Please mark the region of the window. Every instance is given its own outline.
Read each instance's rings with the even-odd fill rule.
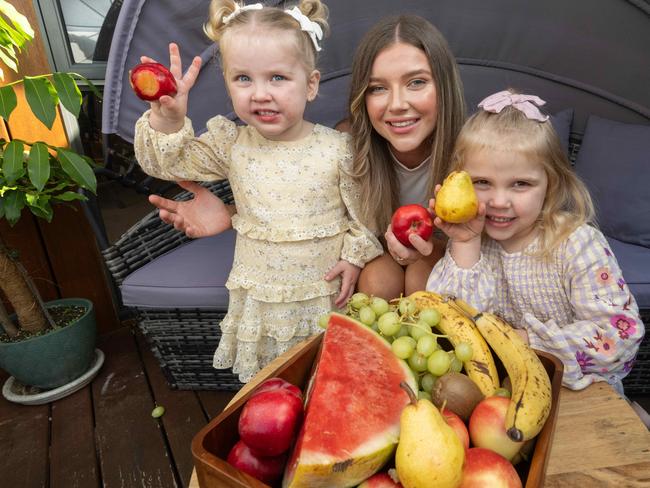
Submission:
[[[34,0],[37,11],[40,15],[41,28],[54,70],[77,72],[101,84],[104,78],[111,38],[123,0]]]

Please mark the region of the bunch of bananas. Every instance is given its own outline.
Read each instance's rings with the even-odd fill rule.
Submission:
[[[471,343],[474,354],[473,359],[463,364],[467,375],[474,381],[485,396],[491,396],[499,385],[496,367],[490,348],[495,352],[505,367],[512,384],[511,402],[506,415],[506,430],[509,437],[516,442],[530,440],[539,433],[550,413],[551,405],[551,384],[547,373],[539,358],[531,348],[522,340],[511,326],[495,314],[484,312],[480,313],[468,304],[459,299],[449,296],[443,296],[433,292],[417,292],[408,297],[415,302],[419,310],[432,307],[437,309],[442,316],[438,328],[447,335],[454,346],[459,342]]]

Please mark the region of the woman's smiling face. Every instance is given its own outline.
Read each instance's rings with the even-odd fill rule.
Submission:
[[[424,51],[410,44],[398,42],[379,52],[373,63],[368,87],[366,91],[365,102],[370,121],[374,129],[387,140],[393,153],[401,163],[408,167],[415,167],[431,154],[431,136],[436,127],[438,111],[436,86],[428,59]]]

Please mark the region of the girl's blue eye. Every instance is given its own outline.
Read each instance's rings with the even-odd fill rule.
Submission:
[[[248,82],[250,81],[250,77],[246,75],[239,75],[236,77],[236,81],[243,82]]]
[[[524,187],[529,186],[529,183],[525,181],[518,181],[513,185],[516,187]]]
[[[277,74],[272,76],[272,81],[280,81],[285,80],[285,77],[282,75],[277,75]]]

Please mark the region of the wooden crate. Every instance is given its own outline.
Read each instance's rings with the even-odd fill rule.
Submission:
[[[280,377],[304,389],[311,374],[313,365],[318,353],[323,333],[297,346],[287,355],[257,375],[252,382],[246,385],[246,391],[234,402],[199,432],[195,436],[192,443],[192,451],[200,488],[269,488],[267,485],[236,469],[226,462],[227,455],[239,438],[237,429],[240,412],[256,386],[261,382],[271,377]],[[552,384],[552,406],[549,418],[537,438],[531,462],[518,466],[525,488],[538,488],[543,486],[544,476],[557,417],[559,396],[563,370],[562,363],[555,357],[542,351],[536,351],[548,373]]]

